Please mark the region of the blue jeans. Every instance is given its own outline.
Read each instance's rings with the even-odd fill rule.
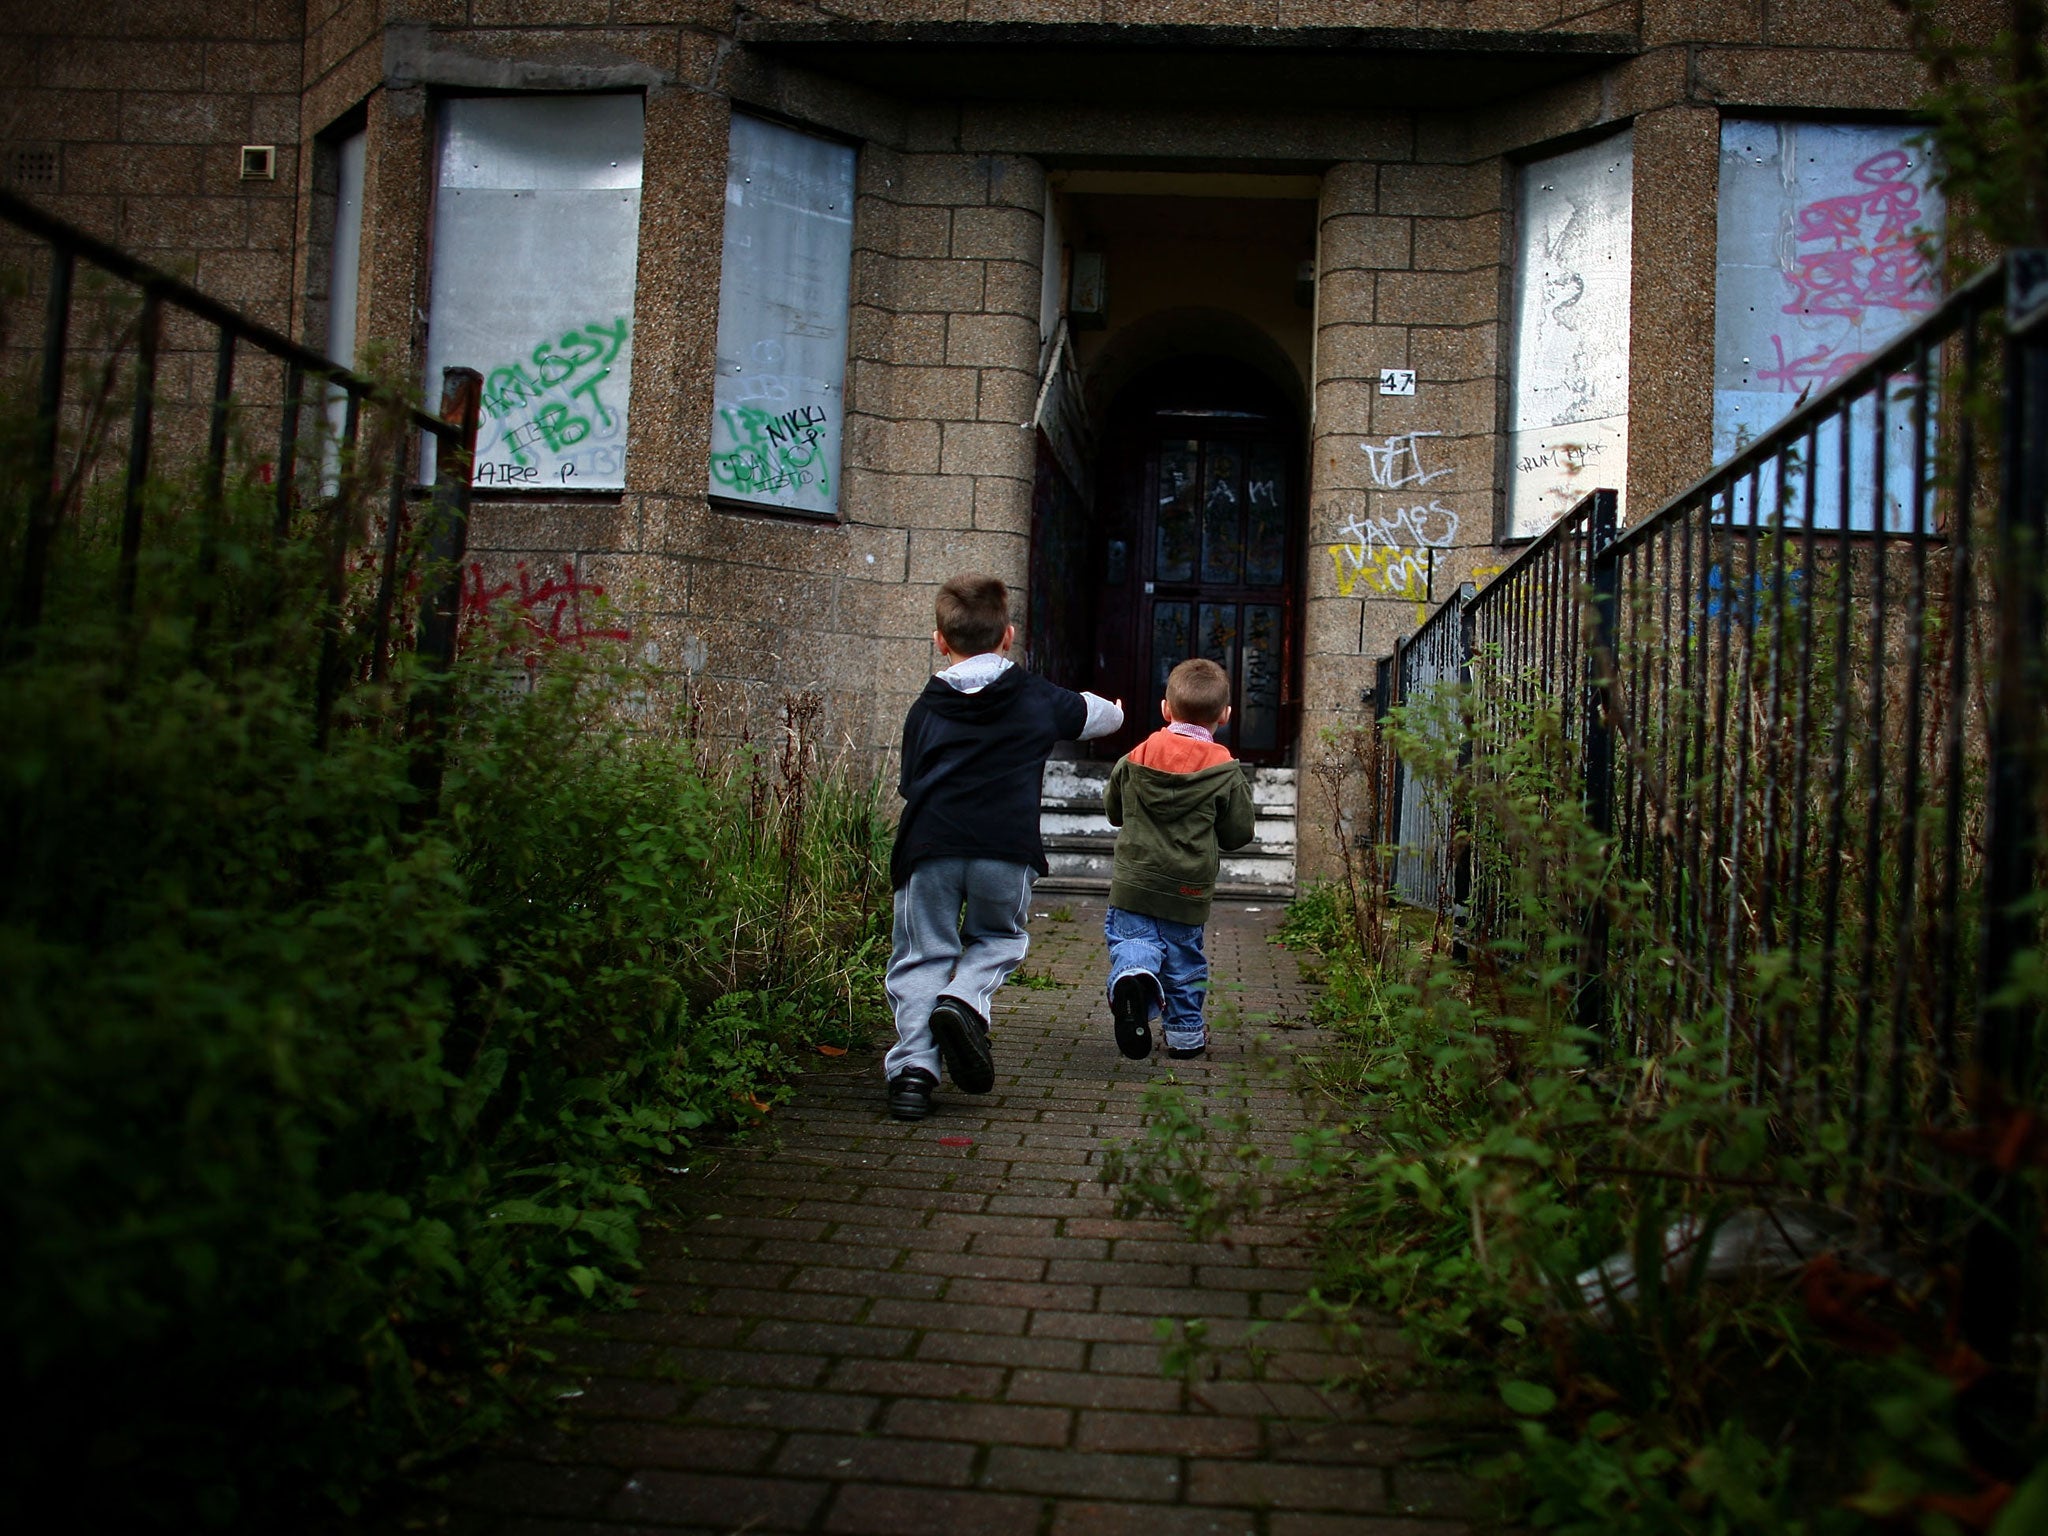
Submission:
[[[1161,1000],[1166,1042],[1168,1049],[1199,1049],[1207,1043],[1203,1011],[1208,975],[1202,926],[1170,921],[1111,907],[1104,922],[1109,952],[1109,993],[1124,976],[1136,973],[1150,977]]]
[[[960,999],[988,1021],[994,994],[1028,952],[1027,920],[1036,871],[1026,865],[991,859],[939,858],[918,862],[905,885],[894,893],[893,952],[885,983],[899,1039],[885,1056],[884,1073],[889,1080],[912,1066],[939,1077],[940,1057],[928,1023],[932,1007],[942,995]]]

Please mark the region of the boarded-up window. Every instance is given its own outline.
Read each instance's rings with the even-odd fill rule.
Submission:
[[[855,165],[851,147],[736,113],[731,126],[709,479],[711,494],[762,506],[833,517],[838,513]]]
[[[1945,207],[1913,128],[1728,119],[1722,125],[1717,250],[1714,454],[1717,462],[1730,458],[1785,417],[1799,402],[1838,381],[1936,305],[1939,297],[1927,247],[1943,231]],[[1851,408],[1850,526],[1871,528],[1880,520],[1903,527],[1910,504],[1914,423],[1907,409],[1888,412],[1886,485],[1881,496],[1876,484],[1877,400],[1868,395]],[[1816,525],[1839,526],[1843,512],[1839,433],[1826,430],[1815,441],[1813,486],[1787,480],[1782,497],[1787,518],[1801,520],[1810,494]],[[1761,493],[1760,517],[1772,517],[1781,499],[1774,479]]]
[[[325,357],[350,368],[355,363],[367,134],[359,129],[332,144],[331,172],[335,180],[333,217],[330,235]],[[336,387],[329,390],[326,412],[329,430],[323,452],[323,485],[331,495],[340,481],[340,443],[347,417],[346,394]]]
[[[473,366],[485,379],[474,484],[488,488],[615,489],[624,486],[643,143],[643,102],[636,94],[455,99],[444,103],[433,239],[427,382],[429,402],[438,401],[442,367]]]
[[[1520,170],[1518,182],[1509,422],[1508,537],[1538,535],[1595,487],[1626,490],[1632,205],[1632,137],[1625,133],[1531,163]]]

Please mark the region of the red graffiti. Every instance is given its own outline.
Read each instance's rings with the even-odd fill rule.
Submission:
[[[1920,211],[1920,188],[1905,177],[1912,159],[1903,149],[1892,149],[1873,156],[1855,168],[1854,176],[1865,190],[1819,200],[1796,211],[1794,237],[1801,248],[1786,276],[1795,297],[1782,308],[1787,314],[1839,316],[1859,323],[1867,309],[1876,308],[1916,313],[1932,309],[1936,300],[1931,274],[1915,237]]]
[[[1777,368],[1758,370],[1758,380],[1776,382],[1781,392],[1797,388],[1803,393],[1816,392],[1831,385],[1851,372],[1872,354],[1865,352],[1846,351],[1838,353],[1830,346],[1823,344],[1807,355],[1787,360],[1782,336],[1774,334],[1770,339],[1777,356]]]
[[[631,632],[623,628],[598,627],[586,621],[583,599],[603,599],[605,587],[578,578],[573,562],[564,562],[559,576],[550,576],[536,584],[523,560],[515,564],[515,580],[486,587],[481,563],[471,562],[463,584],[462,618],[473,634],[477,626],[494,629],[506,608],[514,610],[518,626],[531,634],[533,641],[528,651],[530,661],[547,651],[569,645],[582,650],[590,640],[627,641]]]

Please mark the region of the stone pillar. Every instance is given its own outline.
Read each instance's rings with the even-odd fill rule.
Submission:
[[[1322,731],[1362,721],[1376,661],[1462,581],[1482,576],[1495,563],[1495,441],[1503,202],[1501,162],[1488,157],[1475,163],[1357,162],[1337,166],[1326,177],[1320,214],[1316,368],[1304,661],[1303,767],[1320,757]],[[1330,872],[1336,851],[1310,782],[1304,786],[1301,867],[1305,878]],[[1381,393],[1381,372],[1413,372],[1412,393]]]
[[[1712,459],[1713,386],[1720,115],[1710,108],[1678,106],[1645,113],[1635,119],[1629,384],[1629,449],[1627,517],[1638,521],[1708,469]]]
[[[903,712],[930,672],[933,601],[939,584],[959,570],[986,570],[1012,585],[1014,612],[1026,612],[1034,444],[1028,424],[1036,388],[1044,181],[1041,167],[1025,157],[897,152],[873,146],[864,151],[856,226],[846,496],[848,522],[876,534],[901,530],[892,565],[851,571],[842,586],[841,609],[851,638],[877,652],[875,748],[891,747]]]

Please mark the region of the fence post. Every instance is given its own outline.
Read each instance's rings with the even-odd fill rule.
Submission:
[[[454,660],[458,634],[472,471],[480,407],[481,375],[471,368],[446,368],[444,374],[440,419],[458,430],[456,440],[436,436],[435,481],[430,505],[425,574],[429,584],[419,626],[417,644],[420,674],[409,712],[408,729],[414,748],[410,775],[418,798],[412,810],[417,818],[431,814],[438,800],[444,763],[448,676]]]
[[[1376,825],[1370,831],[1380,847],[1391,847],[1399,821],[1392,811],[1392,798],[1397,791],[1398,773],[1385,735],[1386,723],[1392,702],[1391,691],[1394,685],[1394,657],[1390,655],[1376,659],[1373,698],[1373,725],[1376,747],[1375,770],[1380,780],[1374,787]],[[1386,859],[1385,881],[1389,893],[1393,888],[1393,859]]]
[[[1386,842],[1391,851],[1387,863],[1388,886],[1390,893],[1398,889],[1402,851],[1401,843],[1404,813],[1405,773],[1397,755],[1390,754],[1390,787],[1386,802]],[[1397,634],[1390,656],[1383,660],[1387,681],[1380,691],[1379,712],[1382,722],[1394,706],[1402,703],[1401,688],[1404,666],[1404,641]]]
[[[75,261],[70,247],[60,244],[53,247],[46,310],[26,534],[13,622],[19,642],[28,643],[41,618],[47,567],[58,519],[57,460]]]
[[[1583,803],[1588,829],[1600,838],[1613,833],[1614,733],[1603,706],[1615,669],[1619,570],[1611,551],[1617,532],[1617,493],[1609,488],[1592,492],[1594,504],[1587,526],[1588,596],[1583,664],[1582,741]],[[1577,995],[1577,1023],[1604,1046],[1608,1045],[1608,991],[1606,978],[1609,914],[1603,892],[1592,895],[1582,916],[1582,947]]]
[[[1472,930],[1473,870],[1472,854],[1473,840],[1469,829],[1461,843],[1457,835],[1455,795],[1450,800],[1447,830],[1454,850],[1452,878],[1452,930],[1454,959],[1462,965],[1467,957],[1462,933]],[[1470,581],[1461,584],[1453,598],[1459,608],[1457,635],[1457,680],[1468,709],[1472,708],[1473,660],[1476,650],[1476,585]],[[1460,780],[1469,786],[1474,749],[1469,729],[1459,750]]]
[[[1982,1126],[2004,1105],[2016,1113],[2031,1099],[2033,1008],[2000,997],[2015,959],[2036,941],[2038,924],[2028,908],[2040,834],[2033,803],[2043,762],[2038,737],[2044,700],[2041,655],[2044,634],[2042,567],[2048,536],[2048,249],[2013,250],[2007,258],[2006,388],[2001,496],[1996,530],[1998,583],[1988,753],[1982,960],[1976,1039],[1978,1077],[1974,1109]],[[1973,1195],[1983,1213],[1966,1236],[1961,1314],[1965,1338],[1985,1359],[2005,1363],[2022,1319],[2029,1271],[2041,1262],[2024,1243],[2025,1201],[2015,1179],[1986,1166],[1978,1175]]]

